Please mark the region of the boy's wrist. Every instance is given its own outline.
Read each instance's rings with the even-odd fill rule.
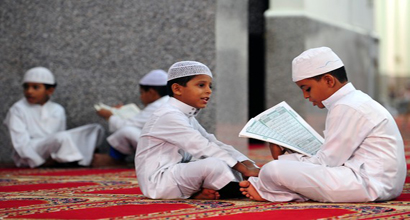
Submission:
[[[238,161],[233,168],[234,169],[241,173],[244,177],[257,176],[257,175],[259,172],[259,168],[257,166],[253,166],[249,167],[247,166],[242,162],[240,162]]]
[[[256,167],[255,163],[249,160],[244,160],[246,161],[241,161],[241,164],[242,162],[245,166],[250,167]]]
[[[242,163],[238,161],[232,168],[243,174],[247,171],[247,167]]]

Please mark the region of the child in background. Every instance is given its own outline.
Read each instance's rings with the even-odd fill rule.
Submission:
[[[19,167],[28,166],[32,168],[41,166],[47,162],[69,163],[75,162],[82,166],[88,166],[91,164],[95,148],[102,142],[104,131],[100,125],[96,124],[85,125],[71,130],[66,130],[66,117],[64,108],[60,105],[49,100],[57,85],[53,74],[47,69],[43,67],[35,67],[26,72],[23,79],[24,98],[15,103],[9,110],[4,122],[8,129],[10,134],[13,147],[13,157],[15,164]]]
[[[195,118],[199,110],[206,107],[211,97],[212,74],[208,67],[201,63],[193,61],[182,61],[171,66],[168,72],[168,92],[171,97],[168,102],[156,110],[145,124],[140,137],[135,160],[136,172],[139,185],[144,195],[153,199],[179,199],[184,198],[207,199],[229,198],[242,196],[239,190],[238,182],[244,177],[257,176],[259,171],[252,161],[234,148],[217,140],[214,135],[208,134]]]
[[[159,107],[168,101],[169,97],[167,94],[167,90],[166,86],[167,82],[167,73],[162,70],[153,70],[140,79],[139,83],[140,89],[140,99],[145,107],[142,111],[131,118],[127,119],[122,118],[113,114],[110,110],[104,109],[97,111],[97,114],[106,119],[109,124],[109,132],[115,132],[107,138],[107,141],[110,145],[110,151],[109,155],[99,155],[101,164],[110,165],[121,164],[127,155],[135,155],[135,151],[137,147],[139,137],[143,126],[154,111]]]
[[[279,145],[270,144],[273,158],[279,158],[263,166],[259,176],[240,183],[243,194],[252,199],[260,201],[305,201],[309,199],[322,202],[362,202],[392,200],[401,194],[406,176],[406,165],[403,140],[394,119],[386,109],[366,94],[358,90],[348,81],[343,62],[330,48],[322,47],[307,50],[293,60],[292,65],[292,72],[293,80],[301,89],[305,98],[320,108],[327,108],[328,112],[326,120],[325,141],[321,148],[314,156],[310,157],[296,153],[281,155],[285,152]]]

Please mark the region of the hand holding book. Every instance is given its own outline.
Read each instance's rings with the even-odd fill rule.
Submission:
[[[245,137],[252,138],[273,143],[294,151],[310,156],[315,155],[325,140],[299,115],[285,102],[283,101],[253,118],[248,121],[248,122],[239,134],[240,137]]]

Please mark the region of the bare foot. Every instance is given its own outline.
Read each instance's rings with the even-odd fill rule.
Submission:
[[[260,196],[258,192],[254,187],[249,181],[245,180],[246,181],[242,181],[239,183],[240,189],[241,193],[250,199],[258,201],[267,201]]]
[[[93,156],[93,158],[91,166],[94,167],[123,167],[127,165],[125,161],[120,160],[116,160],[107,154],[103,154],[95,153]]]
[[[212,200],[216,200],[220,198],[220,197],[219,193],[215,190],[209,189],[204,188],[199,192],[196,193],[191,196],[192,199]]]

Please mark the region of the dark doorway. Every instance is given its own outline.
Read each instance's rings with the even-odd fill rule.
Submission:
[[[248,111],[248,115],[249,119],[257,115],[265,110],[265,22],[264,13],[268,8],[269,4],[269,0],[249,0],[249,17],[248,21],[249,37],[248,52],[249,56],[248,85],[248,104],[249,102]],[[254,139],[249,139],[250,143],[260,143],[262,142]]]

